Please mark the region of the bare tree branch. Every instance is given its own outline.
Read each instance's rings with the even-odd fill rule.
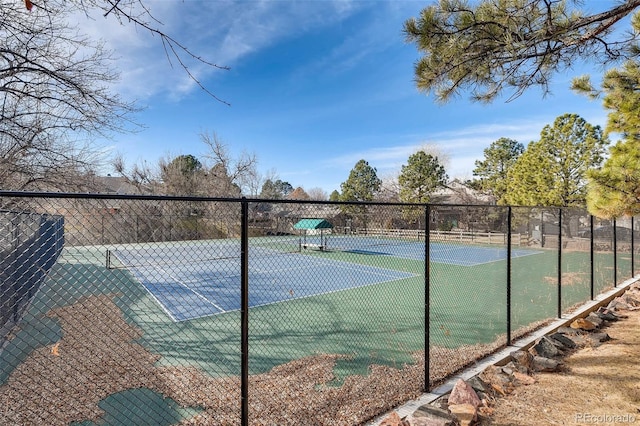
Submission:
[[[29,13],[20,3],[3,1],[0,10],[0,115],[0,187],[7,189],[32,189],[57,190],[87,188],[91,180],[87,179],[103,161],[104,153],[101,148],[90,143],[96,136],[109,137],[111,133],[135,129],[128,117],[137,110],[135,106],[110,93],[108,87],[118,76],[109,69],[110,54],[99,44],[92,43],[67,25],[65,11],[49,5],[46,11],[38,6]]]

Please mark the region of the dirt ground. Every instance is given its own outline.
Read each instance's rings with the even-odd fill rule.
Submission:
[[[534,375],[536,382],[530,385],[518,387],[514,392],[495,401],[491,417],[482,419],[481,425],[505,426],[510,425],[573,425],[588,424],[611,425],[640,424],[640,310],[618,312],[629,317],[604,327],[604,331],[612,338],[598,347],[580,349],[564,359],[565,366],[562,372],[554,373],[538,373]]]

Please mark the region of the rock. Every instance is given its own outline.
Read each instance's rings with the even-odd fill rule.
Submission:
[[[611,340],[611,338],[608,334],[604,332],[599,332],[601,333],[593,333],[588,336],[588,338],[591,342],[591,346],[596,347],[600,346],[603,342]]]
[[[583,318],[579,318],[575,320],[570,324],[571,329],[572,328],[582,330],[591,331],[597,329],[596,325],[592,322]]]
[[[566,336],[572,336],[579,335],[584,333],[585,332],[581,330],[563,326],[564,327],[559,327],[556,332],[562,334]]]
[[[576,344],[572,339],[561,333],[556,332],[556,333],[550,335],[549,338],[553,340],[554,342],[558,342],[563,347],[567,349],[572,349],[576,348]]]
[[[491,388],[495,390],[495,384],[503,388],[509,386],[511,380],[508,375],[504,373],[500,367],[493,366],[489,366],[481,373],[481,377]]]
[[[501,371],[506,374],[510,376],[511,375],[516,371],[518,371],[518,368],[516,364],[512,361],[507,364],[501,367]]]
[[[431,419],[421,417],[407,416],[407,420],[411,426],[455,426],[457,423],[457,420]]]
[[[526,351],[519,350],[517,351],[511,352],[510,356],[513,358],[520,372],[527,374],[532,367],[532,361],[533,357],[530,353]]]
[[[621,318],[612,311],[602,307],[596,312],[596,315],[600,318],[606,321],[617,321]]]
[[[456,405],[469,404],[476,408],[481,405],[481,401],[472,387],[462,379],[459,379],[455,384],[450,394],[448,399],[449,409],[451,409],[451,405]]]
[[[614,298],[607,306],[607,309],[614,310],[626,310],[630,308],[630,304],[629,306],[621,297],[616,297],[618,298]]]
[[[461,426],[469,426],[473,422],[477,420],[477,407],[471,404],[453,404],[455,405],[450,405],[449,409],[454,416],[459,420]]]
[[[438,408],[428,404],[420,407],[415,411],[409,420],[412,426],[451,426],[455,425],[456,421],[455,417],[451,415],[449,411]]]
[[[409,422],[403,419],[401,419],[399,415],[394,411],[386,417],[384,418],[380,424],[380,426],[411,426]]]
[[[480,392],[485,393],[489,392],[490,388],[488,384],[478,376],[471,377],[467,382],[476,392]]]
[[[533,367],[534,371],[543,372],[553,372],[558,371],[563,364],[561,361],[542,357],[538,356],[534,356],[533,361]]]
[[[516,371],[513,375],[515,380],[517,384],[528,385],[533,384],[536,382],[535,378],[534,378],[530,376]]]
[[[584,333],[586,334],[577,334],[569,337],[575,344],[577,347],[581,347],[590,346],[592,342],[590,338],[589,337],[589,333]]]
[[[591,312],[585,319],[595,324],[598,329],[602,325],[604,321],[595,313]]]
[[[600,307],[596,313],[599,317],[606,321],[617,321],[626,318],[628,318],[627,315],[620,314],[610,309],[608,309],[604,307]]]
[[[640,295],[632,292],[627,291],[626,293],[612,300],[607,307],[608,309],[623,310],[637,310],[638,307],[640,307]]]
[[[539,339],[529,351],[534,355],[545,358],[552,358],[561,354],[555,344],[548,338],[548,337],[544,336]]]

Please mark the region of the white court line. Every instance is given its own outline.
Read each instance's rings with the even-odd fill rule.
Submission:
[[[128,268],[127,269],[135,279],[156,302],[162,309],[171,319],[174,322],[178,322],[177,320],[172,314],[156,296],[156,295],[147,288],[144,284],[140,277],[137,276],[137,274]],[[130,268],[133,269],[137,269],[135,268]]]
[[[126,269],[134,278],[156,302],[162,309],[171,319],[174,322],[178,322],[172,314],[156,296],[156,295],[149,290],[144,284],[140,276],[139,277],[140,272],[138,268],[132,267],[126,267]],[[124,266],[126,264],[118,257],[117,253],[111,252]]]
[[[174,279],[177,283],[193,293],[200,298],[216,308],[217,309],[222,313],[226,312],[225,310],[209,299],[184,283],[178,278],[170,271],[163,270],[162,268],[158,268],[161,272],[164,271],[170,277]]]
[[[499,259],[491,260],[484,262],[476,262],[467,264],[466,265],[467,261],[463,261],[458,263],[444,260],[435,260],[431,259],[432,262],[437,263],[441,263],[458,266],[473,266],[482,265],[499,262],[507,260],[507,258],[505,257]],[[512,259],[516,258],[525,257],[540,254],[544,253],[540,251],[536,251],[530,253],[512,256]]]
[[[344,269],[349,271],[362,272],[368,272],[373,275],[377,275],[385,277],[394,278],[401,274],[405,274],[408,276],[400,278],[407,278],[420,275],[404,271],[397,271],[374,266],[357,264],[349,262],[342,261],[309,256],[305,256],[305,260],[308,264],[275,269],[271,268],[267,269],[255,268],[254,270],[265,273],[272,272],[279,272],[297,270],[302,270],[308,267],[322,266],[327,267],[335,267]],[[398,273],[396,274],[387,273],[389,274],[379,273],[379,271],[390,271]],[[295,253],[291,255],[298,256]]]
[[[267,273],[277,273],[287,271],[297,271],[312,267],[328,267],[339,268],[357,273],[365,272],[373,276],[382,277],[383,281],[353,285],[343,288],[292,298],[276,300],[270,302],[251,306],[256,307],[327,294],[374,285],[388,283],[418,276],[421,274],[392,270],[374,266],[357,264],[338,260],[327,259],[304,255],[305,265],[298,264],[290,267],[275,269],[271,268],[263,269],[253,266],[253,271]],[[208,281],[196,280],[180,280],[175,271],[163,268],[159,265],[151,265],[143,267],[130,267],[136,269],[139,274],[143,275],[140,270],[147,271],[148,275],[159,274],[170,277],[175,282],[215,308],[216,312],[207,313],[199,316],[190,316],[185,319],[178,320],[150,289],[145,286],[139,277],[138,280],[152,297],[174,322],[197,319],[223,313],[232,312],[223,309],[213,301],[189,286],[188,283],[204,283]],[[302,255],[298,253],[288,253],[283,257],[289,257],[298,261]],[[231,273],[222,277],[226,279],[240,276],[237,274]],[[163,283],[159,285],[169,286],[175,283]]]

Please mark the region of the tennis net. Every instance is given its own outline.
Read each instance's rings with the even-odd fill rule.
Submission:
[[[140,247],[123,247],[106,249],[106,269],[141,268],[159,266],[175,266],[194,265],[213,262],[228,262],[241,259],[241,246],[238,240],[231,242],[212,242],[204,244],[193,244],[169,246],[160,246],[148,245]],[[301,252],[300,242],[297,238],[285,241],[254,243],[249,246],[249,259],[288,255]]]
[[[424,239],[400,237],[377,235],[348,235],[340,236],[334,235],[327,239],[327,249],[331,251],[360,252],[365,252],[369,251],[374,252],[383,250],[384,248],[405,247],[416,247],[424,244]]]

